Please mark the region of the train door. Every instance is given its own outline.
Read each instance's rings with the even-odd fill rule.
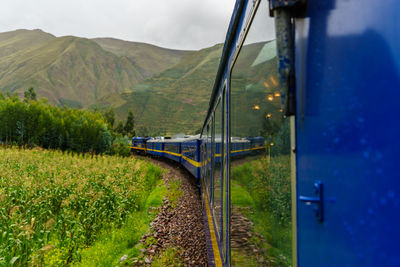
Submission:
[[[320,1],[309,1],[305,19],[296,19],[296,62],[297,94],[296,139],[298,222],[298,265],[310,267],[317,266],[400,266],[399,242],[400,238],[400,183],[399,174],[400,128],[397,109],[400,97],[400,21],[398,17],[400,2],[396,0],[380,1],[371,0],[353,1],[324,0]]]

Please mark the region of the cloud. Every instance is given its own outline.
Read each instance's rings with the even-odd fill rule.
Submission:
[[[211,46],[224,41],[235,2],[235,0],[147,0],[37,0],[2,0],[2,7],[0,11],[0,32],[8,31],[22,28],[31,29],[39,28],[57,36],[72,35],[90,38],[99,37],[112,37],[126,40],[150,43],[165,47],[181,49],[198,49]]]

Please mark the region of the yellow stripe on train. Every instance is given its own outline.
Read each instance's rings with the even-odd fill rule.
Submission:
[[[161,153],[165,153],[179,157],[181,157],[186,161],[195,167],[201,167],[205,165],[204,163],[193,160],[181,154],[169,151],[166,151],[146,148],[136,147],[132,147],[131,145],[131,148],[135,149],[151,151]],[[263,149],[265,148],[264,146],[262,147],[253,148],[249,149],[237,150],[231,151],[231,153],[235,153],[253,150]],[[223,155],[219,154],[214,155],[217,157],[221,157]]]
[[[213,221],[210,208],[208,201],[207,195],[205,193],[203,196],[204,198],[206,209],[207,218],[209,229],[212,247],[213,249],[215,265],[217,267],[222,267],[222,263],[218,244]],[[205,189],[204,183],[202,183],[203,187],[203,192],[206,192]]]
[[[182,155],[182,158],[191,164],[196,167],[201,167],[201,163],[193,160],[189,158]]]

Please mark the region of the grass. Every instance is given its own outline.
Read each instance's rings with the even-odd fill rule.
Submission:
[[[168,187],[164,185],[156,187],[147,199],[146,208],[152,210],[156,209],[162,205],[163,199],[168,198],[168,204],[174,209],[178,203],[179,198],[182,198],[183,192],[180,188],[182,182],[174,180],[175,181],[169,181]],[[183,263],[179,255],[179,249],[171,247],[166,250],[155,256],[152,266],[183,266]],[[144,255],[140,253],[140,249],[150,248],[153,245],[157,244],[157,239],[151,236],[147,237],[145,243],[139,243],[135,245],[132,249],[124,251],[126,256],[127,254],[127,259],[121,263],[121,266],[132,266],[132,260],[135,260],[137,262],[144,261]],[[148,218],[147,225],[154,219],[155,214],[151,214],[146,218]],[[149,232],[150,228],[145,226],[146,230],[141,232],[142,235]],[[114,262],[112,266],[117,266],[118,262]],[[142,216],[143,217],[147,216],[144,213]]]
[[[149,231],[149,223],[154,219],[155,215],[154,210],[161,207],[163,198],[167,196],[168,192],[167,188],[161,180],[148,197],[143,210],[135,212],[129,217],[123,227],[119,229],[112,229],[111,232],[107,231],[102,236],[93,246],[82,251],[82,261],[75,266],[116,266],[123,255],[130,255],[127,259],[139,256],[140,252],[140,249],[137,245],[142,236]],[[149,212],[150,209],[154,212]]]
[[[259,266],[259,265],[255,256],[253,255],[248,255],[242,251],[240,251],[236,249],[232,249],[231,254],[231,261],[232,259],[231,265],[234,266],[248,266],[246,267],[255,266]]]
[[[161,185],[159,184],[152,192],[149,196],[146,203],[146,207],[147,209],[151,207],[159,207],[162,205],[163,199],[163,198],[167,196],[168,192],[168,191],[167,187],[163,184]]]
[[[246,189],[238,184],[237,182],[233,180],[232,183],[231,191],[232,199],[232,205],[236,207],[236,206],[241,207],[249,207],[253,208],[255,207],[254,200]]]
[[[167,266],[174,267],[183,267],[184,265],[182,261],[179,257],[179,250],[175,248],[168,248],[167,250],[163,251],[159,257],[155,258],[154,262],[152,263],[152,267],[163,267]]]
[[[163,171],[158,167],[138,159],[106,156],[92,157],[71,156],[58,151],[30,150],[19,150],[14,148],[0,149],[0,231],[0,266],[24,266],[28,265],[39,266],[64,266],[74,264],[87,260],[97,264],[92,266],[105,266],[121,253],[131,250],[146,228],[151,218],[148,214],[149,207],[159,205],[166,192],[166,187],[159,182]],[[96,256],[101,256],[103,261],[96,261]]]
[[[257,247],[264,258],[268,260],[272,266],[290,266],[291,262],[291,208],[290,185],[290,156],[281,156],[273,157],[269,163],[265,158],[253,160],[232,169],[232,206],[240,208],[246,207],[251,209],[240,209],[243,214],[254,223],[253,231],[261,235],[262,239],[255,235],[248,241]],[[233,248],[232,253],[232,258],[233,266],[241,266],[244,262],[248,266],[258,266],[257,259],[254,254],[250,254]]]
[[[181,182],[179,181],[171,181],[169,184],[169,190],[168,195],[169,203],[173,209],[174,208],[175,208],[178,203],[179,198],[181,198],[183,194],[183,192],[184,191],[180,190]]]

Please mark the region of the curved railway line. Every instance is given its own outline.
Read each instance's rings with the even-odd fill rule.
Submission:
[[[180,258],[185,266],[208,266],[207,261],[206,240],[204,232],[204,225],[202,210],[201,198],[198,190],[197,183],[192,175],[188,171],[177,164],[173,163],[161,158],[155,159],[148,157],[137,155],[134,157],[139,157],[151,162],[162,167],[166,171],[163,175],[163,179],[169,189],[171,182],[179,182],[182,193],[175,205],[171,203],[169,199],[165,199],[161,209],[155,219],[151,224],[151,232],[142,237],[141,242],[146,243],[147,239],[151,238],[157,242],[147,247],[147,249],[142,251],[141,260],[135,259],[131,262],[136,266],[150,265],[154,258],[159,256],[163,252],[172,247],[177,249]]]

